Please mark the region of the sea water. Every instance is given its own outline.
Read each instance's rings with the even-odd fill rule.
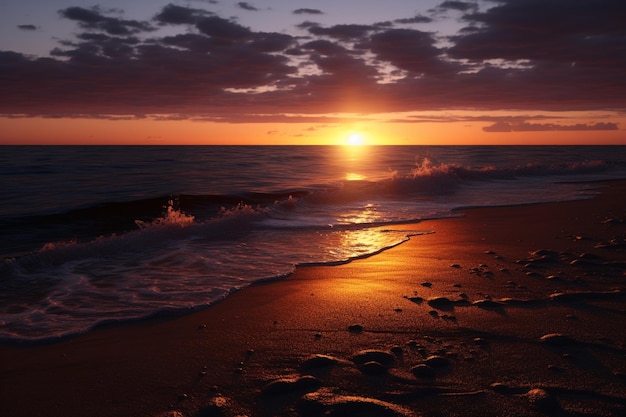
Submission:
[[[626,178],[626,147],[620,146],[210,146],[6,146],[0,148],[0,252],[4,257],[0,270],[0,342],[47,341],[82,333],[104,323],[139,319],[165,313],[181,313],[205,307],[256,281],[286,277],[296,266],[334,264],[372,255],[430,230],[420,229],[419,220],[459,216],[458,207],[510,205],[589,198],[598,192],[599,180]]]

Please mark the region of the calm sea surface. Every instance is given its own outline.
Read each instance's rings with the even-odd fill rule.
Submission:
[[[4,258],[0,270],[0,341],[41,341],[82,333],[101,323],[143,318],[162,313],[176,313],[202,308],[255,281],[286,276],[298,265],[335,263],[369,255],[398,244],[420,232],[418,223],[405,232],[388,230],[390,225],[457,215],[452,209],[470,206],[491,206],[590,198],[597,190],[597,180],[626,178],[626,147],[408,146],[371,147],[293,146],[120,147],[80,146],[72,147],[0,146],[0,252]]]

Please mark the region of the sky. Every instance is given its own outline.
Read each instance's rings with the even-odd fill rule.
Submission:
[[[246,2],[217,0],[5,0],[0,3],[0,144],[346,144],[558,144],[626,144],[626,0],[251,0]]]

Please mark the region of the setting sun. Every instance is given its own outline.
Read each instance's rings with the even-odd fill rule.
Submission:
[[[347,145],[352,146],[360,146],[364,144],[364,140],[362,135],[358,133],[353,133],[348,136],[347,141]]]

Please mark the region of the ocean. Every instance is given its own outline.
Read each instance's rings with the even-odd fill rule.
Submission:
[[[180,314],[204,308],[257,281],[283,278],[294,271],[295,266],[336,264],[376,254],[429,231],[418,224],[421,220],[459,216],[458,208],[523,204],[591,198],[598,192],[599,181],[626,178],[626,146],[6,146],[0,147],[0,252],[4,260],[0,268],[0,342],[47,342],[84,333],[99,325],[169,314]]]

